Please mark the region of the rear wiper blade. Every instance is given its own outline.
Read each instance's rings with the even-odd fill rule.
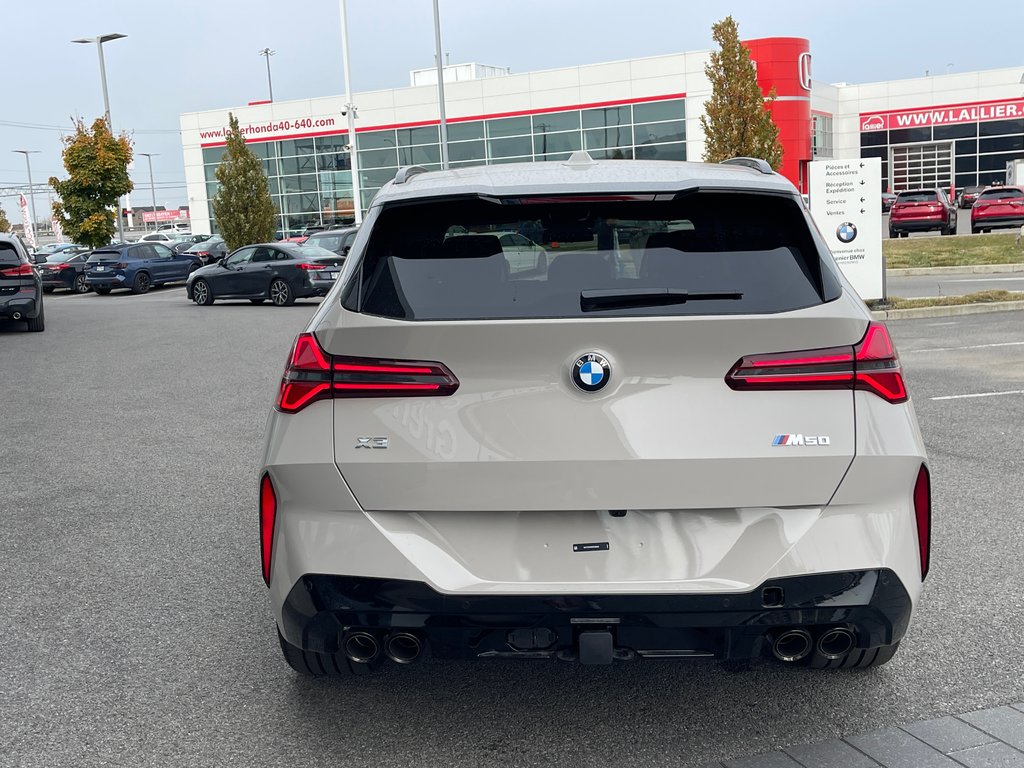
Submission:
[[[587,312],[605,309],[616,309],[674,305],[694,301],[721,300],[740,300],[744,294],[740,291],[729,290],[717,291],[689,291],[685,289],[667,288],[634,288],[632,289],[589,289],[581,291],[580,298],[581,311]]]

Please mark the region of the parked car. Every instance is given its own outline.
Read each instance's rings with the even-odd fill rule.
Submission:
[[[85,282],[100,295],[109,294],[113,289],[125,288],[136,294],[146,293],[152,286],[184,281],[191,273],[202,266],[201,259],[189,253],[175,254],[164,244],[152,242],[142,242],[97,250],[88,257]]]
[[[1024,187],[1012,186],[988,187],[979,194],[971,209],[971,233],[987,232],[994,228],[1015,227],[1024,226]]]
[[[590,664],[678,656],[748,659],[764,656],[812,667],[872,667],[892,658],[910,621],[929,567],[930,497],[926,453],[892,340],[843,276],[806,214],[796,188],[762,161],[739,159],[716,165],[623,160],[599,162],[577,151],[564,163],[492,165],[433,172],[405,168],[376,194],[342,279],[295,340],[268,423],[259,482],[261,565],[286,662],[304,675],[345,675],[421,658],[557,658]],[[540,222],[547,231],[579,233],[575,241],[561,241],[541,276],[512,271],[495,230],[524,231]]]
[[[956,200],[957,205],[961,209],[966,209],[971,208],[973,204],[984,187],[980,186],[967,186],[960,190]]]
[[[313,233],[305,240],[304,245],[324,248],[341,256],[346,256],[358,232],[357,226],[347,228],[327,230]]]
[[[168,245],[186,235],[190,235],[191,233],[182,231],[172,230],[167,231],[159,231],[149,233],[139,238],[137,242],[159,242]]]
[[[238,249],[220,262],[206,266],[189,276],[186,286],[187,296],[198,305],[209,305],[219,299],[248,299],[256,304],[269,299],[275,306],[290,306],[296,299],[325,295],[333,285],[344,259],[336,254],[315,246],[303,246],[282,242],[246,246]]]
[[[939,230],[942,235],[955,235],[957,230],[957,211],[944,189],[914,189],[900,192],[890,211],[889,224],[889,234],[890,238],[905,237],[911,232]]]
[[[888,192],[881,192],[881,204],[883,213],[889,212],[897,197],[896,194]]]
[[[214,263],[228,254],[226,243],[220,236],[213,236],[208,239],[194,244],[185,251],[198,257],[202,260],[203,265]]]
[[[0,318],[15,320],[25,320],[29,331],[40,332],[45,330],[43,295],[41,278],[29,258],[27,251],[17,236],[0,233]]]
[[[189,222],[176,222],[172,223],[164,224],[158,226],[157,231],[163,231],[180,232],[187,233],[190,229],[191,226]]]
[[[50,255],[44,263],[37,266],[42,283],[44,292],[52,292],[56,289],[63,289],[76,293],[86,293],[90,290],[85,274],[89,250],[73,251],[69,249],[63,252]]]
[[[69,243],[54,243],[38,248],[30,253],[30,259],[33,263],[40,264],[45,263],[51,255],[65,253],[75,253],[88,252],[88,248],[81,245]]]

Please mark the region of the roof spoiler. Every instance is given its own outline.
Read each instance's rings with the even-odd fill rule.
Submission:
[[[735,157],[723,161],[719,164],[730,165],[738,165],[750,168],[758,171],[764,174],[771,175],[775,173],[770,165],[763,159],[747,157]]]
[[[394,179],[394,183],[397,185],[406,183],[414,176],[428,171],[428,169],[417,165],[406,166],[399,169]]]

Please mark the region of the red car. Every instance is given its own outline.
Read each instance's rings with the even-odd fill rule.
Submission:
[[[971,209],[971,233],[986,232],[994,228],[1024,226],[1024,188],[1012,186],[987,187],[978,197]]]
[[[889,238],[906,237],[911,231],[922,231],[939,230],[943,236],[957,233],[957,211],[944,189],[919,189],[900,192],[890,211],[889,226]]]

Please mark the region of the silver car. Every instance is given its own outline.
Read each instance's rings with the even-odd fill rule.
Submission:
[[[925,451],[892,341],[838,270],[793,186],[761,161],[739,159],[718,165],[647,161],[596,162],[579,152],[564,163],[512,164],[434,172],[406,168],[376,195],[339,279],[293,346],[269,421],[259,485],[262,564],[286,662],[307,675],[348,675],[425,657],[555,659],[592,664],[659,658],[769,659],[815,667],[870,667],[890,660],[904,635],[929,566],[930,490]],[[521,247],[512,266],[500,238],[518,232],[536,255],[525,269]]]

